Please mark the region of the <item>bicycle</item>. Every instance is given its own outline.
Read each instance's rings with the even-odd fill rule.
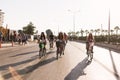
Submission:
[[[50,48],[53,48],[53,40],[50,40],[49,43],[50,44]]]
[[[64,47],[65,49],[64,41],[60,40],[59,40],[57,41],[56,42],[57,49],[56,53],[56,57],[58,60],[58,55],[59,53],[61,57],[62,53],[64,56]]]
[[[87,53],[88,57],[88,62],[91,62],[93,58],[93,51],[92,50],[93,46],[93,42],[89,42],[88,45],[89,45]]]
[[[39,58],[41,58],[41,57],[46,55],[46,50],[45,45],[45,41],[43,40],[44,41],[40,41],[39,46],[40,50],[39,51]]]

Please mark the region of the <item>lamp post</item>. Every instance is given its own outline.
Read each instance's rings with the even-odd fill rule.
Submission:
[[[108,44],[110,44],[110,9],[109,11],[108,22]]]
[[[80,12],[80,10],[76,11],[72,11],[69,9],[68,11],[72,13],[73,15],[73,31],[75,34],[75,25],[76,27],[75,22],[75,17],[76,13]]]

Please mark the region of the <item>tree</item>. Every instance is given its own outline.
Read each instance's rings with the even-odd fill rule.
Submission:
[[[108,34],[108,30],[103,31],[107,34],[106,35]]]
[[[119,28],[120,29],[117,25],[114,29],[116,32],[116,36],[118,33]]]
[[[105,30],[103,30],[101,31],[103,36],[104,36],[104,34]]]
[[[85,30],[86,36],[89,34],[89,31],[87,30]]]
[[[76,34],[78,37],[80,32],[78,31],[77,31]]]
[[[68,36],[71,36],[72,33],[70,32],[68,32]]]
[[[23,32],[26,34],[33,35],[34,33],[35,28],[36,28],[31,21],[27,26],[23,27]]]
[[[95,31],[95,35],[96,37],[97,30],[96,28],[95,30],[94,33]]]
[[[110,30],[111,34],[112,36],[114,31],[114,30]]]
[[[99,36],[100,30],[101,29],[97,29],[98,36]]]
[[[83,32],[82,28],[80,32],[82,37],[83,37],[84,30]]]
[[[94,30],[92,29],[90,31],[93,35]]]

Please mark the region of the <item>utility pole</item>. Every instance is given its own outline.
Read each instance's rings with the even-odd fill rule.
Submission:
[[[108,21],[108,44],[110,44],[110,8],[109,10]]]
[[[73,31],[75,35],[75,30],[76,24],[75,26],[75,21],[76,15],[75,17],[76,13],[80,12],[80,10],[76,11],[67,10],[73,14]]]
[[[101,25],[101,35],[103,35],[103,31],[102,24]]]

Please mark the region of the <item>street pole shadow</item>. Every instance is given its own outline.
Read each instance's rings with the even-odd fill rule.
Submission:
[[[87,62],[87,58],[84,59],[79,63],[74,67],[76,68],[73,68],[69,74],[63,79],[66,80],[77,80],[80,76],[85,75],[87,74],[85,72],[84,74],[84,69],[87,67],[88,63]]]
[[[110,49],[109,48],[109,52],[112,64],[113,65],[114,75],[115,76],[117,80],[120,80],[120,77],[117,70],[114,60],[113,56]]]
[[[114,60],[113,56],[111,52],[111,49],[109,49],[109,52],[112,64],[114,72],[105,65],[98,60],[94,58],[94,62],[95,61],[98,63],[109,72],[113,74],[115,76],[116,80],[120,80],[120,75],[118,73]]]

